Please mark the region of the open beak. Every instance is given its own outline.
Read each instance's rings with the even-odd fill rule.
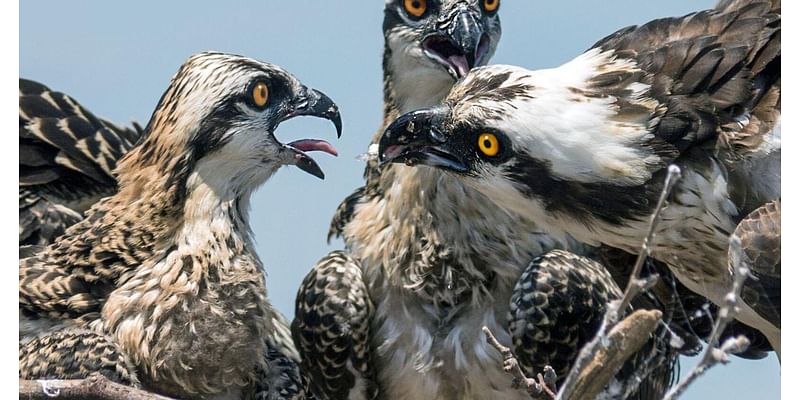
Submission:
[[[337,138],[341,136],[342,128],[341,117],[337,105],[326,95],[319,91],[302,86],[302,92],[297,97],[291,110],[280,121],[284,121],[299,116],[312,116],[330,120],[335,126],[337,133]],[[291,156],[286,160],[287,164],[294,165],[306,172],[321,179],[324,179],[324,173],[314,159],[309,156],[306,152],[321,151],[337,157],[338,152],[331,144],[323,140],[315,139],[301,139],[283,145]]]
[[[468,171],[466,164],[457,154],[462,152],[448,146],[448,140],[438,127],[443,118],[437,108],[410,112],[398,118],[385,130],[379,141],[378,157],[382,164],[389,163],[403,163],[411,166],[421,164],[463,173]]]
[[[484,62],[489,49],[489,37],[485,32],[479,17],[464,6],[454,13],[450,21],[441,28],[425,37],[422,43],[422,47],[425,54],[434,61],[444,66],[452,77],[457,80],[463,77],[473,68],[480,65]]]

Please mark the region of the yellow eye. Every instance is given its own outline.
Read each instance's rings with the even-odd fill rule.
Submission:
[[[500,2],[500,0],[483,0],[483,7],[486,12],[493,12],[497,10],[499,6]]]
[[[495,156],[499,153],[500,149],[499,141],[495,135],[490,133],[484,133],[478,136],[478,147],[483,154],[490,157]]]
[[[251,94],[253,103],[258,107],[263,107],[267,104],[269,97],[269,88],[265,82],[261,81],[254,85]]]
[[[414,17],[420,17],[426,12],[427,8],[427,0],[404,0],[404,8],[408,14]]]

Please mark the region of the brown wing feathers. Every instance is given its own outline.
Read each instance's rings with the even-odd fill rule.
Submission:
[[[19,79],[19,146],[20,224],[19,245],[44,245],[50,243],[81,218],[83,213],[100,198],[115,193],[117,185],[113,172],[117,161],[134,145],[141,133],[141,129],[134,124],[134,129],[122,128],[96,117],[69,96],[53,91],[41,84],[29,80]]]
[[[725,12],[708,10],[677,18],[665,18],[652,21],[639,27],[625,28],[599,41],[594,47],[615,51],[616,57],[633,59],[647,74],[646,82],[652,85],[651,96],[666,106],[655,130],[656,135],[684,151],[692,144],[716,137],[719,127],[749,117],[766,98],[769,105],[779,102],[780,78],[780,7],[774,10],[769,2],[751,2],[739,7],[728,7]],[[775,117],[760,117],[759,121],[769,120],[774,124]],[[759,115],[769,114],[760,109]]]

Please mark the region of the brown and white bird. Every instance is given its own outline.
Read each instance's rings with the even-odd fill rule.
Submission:
[[[321,260],[306,277],[298,293],[292,331],[315,395],[325,399],[394,398],[398,399],[527,398],[527,393],[512,388],[510,375],[503,373],[501,355],[487,345],[480,328],[487,324],[505,344],[515,344],[515,350],[536,355],[522,362],[530,373],[541,372],[542,362],[555,365],[562,372],[568,369],[583,342],[595,333],[606,303],[620,290],[615,286],[593,287],[613,283],[604,269],[593,262],[559,251],[530,262],[558,244],[529,222],[513,216],[456,178],[435,169],[417,169],[395,164],[379,167],[375,162],[366,168],[366,184],[342,203],[332,224],[331,234],[343,236],[348,250],[333,252]],[[500,36],[499,1],[418,1],[388,0],[384,11],[384,127],[401,113],[440,102],[455,82],[469,69],[484,64],[493,53]],[[645,379],[658,385],[671,370],[655,374]],[[544,297],[552,307],[539,303]]]
[[[496,206],[535,221],[555,235],[569,234],[583,243],[604,244],[631,252],[639,250],[669,164],[679,165],[683,172],[655,234],[650,255],[667,264],[678,279],[690,289],[721,305],[734,281],[728,265],[728,240],[739,222],[754,209],[780,197],[780,23],[780,1],[725,1],[716,8],[676,18],[658,19],[638,27],[625,28],[599,41],[583,54],[557,68],[536,71],[501,65],[477,69],[458,82],[441,105],[400,116],[386,131],[380,142],[381,160],[432,166],[448,171],[449,177],[485,194]],[[761,331],[780,354],[780,280],[774,270],[755,268],[745,287],[738,320]],[[762,242],[766,252],[779,252],[779,240]]]
[[[283,165],[293,165],[321,179],[324,173],[306,152],[317,150],[335,154],[333,147],[322,140],[302,139],[283,145],[273,133],[281,122],[302,114],[330,119],[341,132],[341,122],[337,106],[321,92],[308,88],[281,67],[239,56],[220,53],[201,53],[188,59],[173,78],[136,146],[123,157],[115,170],[119,191],[95,204],[84,219],[66,230],[65,234],[33,256],[19,261],[20,378],[80,378],[95,370],[121,382],[137,385],[168,396],[200,398],[283,398],[302,395],[295,354],[282,316],[268,303],[263,266],[254,250],[248,221],[249,195]]]
[[[381,323],[391,311],[383,304],[372,304],[384,296],[374,288],[383,284],[383,264],[392,270],[393,280],[413,301],[421,287],[404,289],[405,284],[397,281],[417,259],[420,271],[427,276],[437,255],[430,252],[459,227],[453,224],[432,230],[429,222],[422,224],[429,213],[437,214],[442,207],[451,208],[443,202],[431,212],[423,194],[418,191],[415,181],[426,187],[434,185],[437,178],[433,176],[418,180],[413,169],[393,168],[395,171],[381,171],[373,161],[365,170],[366,185],[358,189],[341,204],[332,222],[330,236],[344,236],[348,251],[331,253],[314,266],[299,291],[292,331],[315,394],[322,398],[373,398],[379,395],[394,398],[430,398],[437,388],[423,385],[425,379],[439,381],[440,377],[426,374],[435,361],[421,359],[415,363],[416,352],[430,357],[429,349],[404,348],[393,365],[388,362],[395,350],[386,346],[404,346],[406,342],[380,346],[385,338],[400,339],[413,329],[413,323],[402,329],[403,322]],[[470,69],[486,63],[493,54],[501,35],[498,11],[501,1],[409,0],[385,0],[383,29],[385,42],[383,55],[384,93],[383,123],[372,142],[393,119],[405,112],[437,103],[442,100],[454,83]],[[399,212],[404,208],[414,214],[401,223],[404,218],[385,208],[385,191],[393,186],[399,196],[408,196],[410,203],[403,204],[403,200],[392,201],[392,208]],[[396,254],[380,262],[381,255],[363,253],[362,247]],[[520,269],[533,258],[521,255],[515,268]],[[444,236],[424,244],[417,235]],[[418,287],[425,280],[425,276],[414,276]],[[389,332],[377,331],[382,327],[397,326]],[[426,295],[422,304],[431,304],[430,295]],[[414,315],[406,314],[407,319],[416,319]],[[396,170],[405,177],[395,176]]]

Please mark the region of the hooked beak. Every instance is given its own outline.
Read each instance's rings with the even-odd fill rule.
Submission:
[[[280,122],[299,116],[312,116],[330,120],[336,128],[337,138],[341,136],[342,128],[341,117],[337,105],[326,95],[319,91],[302,86],[301,92],[293,103],[293,108],[282,118]],[[293,165],[314,176],[324,180],[324,173],[316,162],[305,152],[320,151],[336,156],[339,154],[331,144],[323,140],[313,139],[300,139],[284,145],[289,156],[285,161],[286,164]]]
[[[434,61],[444,66],[452,77],[457,80],[466,75],[471,69],[484,63],[489,49],[489,39],[478,17],[466,7],[462,7],[458,11],[454,12],[452,17],[444,29],[439,29],[435,32],[430,34],[423,39],[422,46],[424,53]]]
[[[421,164],[462,173],[467,172],[468,169],[465,162],[456,155],[459,151],[449,148],[446,137],[437,127],[443,120],[442,113],[436,108],[407,113],[395,120],[385,131],[379,141],[378,157],[382,164],[391,163],[404,163],[410,166]]]

